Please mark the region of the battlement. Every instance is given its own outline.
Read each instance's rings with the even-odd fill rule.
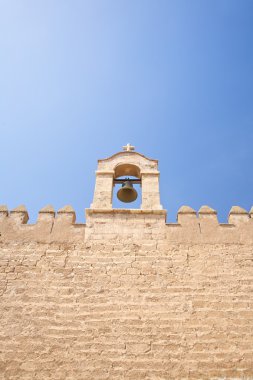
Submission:
[[[228,216],[228,223],[219,223],[216,211],[207,206],[202,206],[198,212],[188,206],[183,206],[178,210],[177,223],[166,223],[166,210],[120,209],[86,209],[86,223],[75,223],[76,217],[74,209],[70,206],[63,207],[56,212],[50,204],[40,210],[35,224],[28,224],[29,216],[26,208],[22,205],[10,211],[4,206],[0,206],[0,241],[10,241],[65,242],[83,242],[89,240],[101,240],[106,241],[127,239],[140,240],[162,240],[179,243],[208,243],[212,244],[221,243],[237,243],[241,244],[253,242],[253,206],[249,212],[238,206],[232,206]]]

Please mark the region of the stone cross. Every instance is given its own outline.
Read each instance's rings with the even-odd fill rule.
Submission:
[[[134,151],[135,149],[135,147],[128,143],[126,146],[123,146],[123,150],[126,151]]]

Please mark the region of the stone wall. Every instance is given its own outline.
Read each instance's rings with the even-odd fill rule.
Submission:
[[[70,206],[59,210],[56,218],[52,207],[45,207],[39,214],[38,222],[34,225],[27,224],[28,214],[23,206],[10,213],[3,206],[0,210],[0,299],[1,307],[0,350],[0,379],[65,379],[70,380],[137,379],[253,379],[253,217],[240,208],[232,208],[228,224],[219,224],[215,211],[206,207],[201,208],[198,214],[188,206],[179,209],[178,224],[165,224],[166,211],[120,210],[87,210],[87,224],[75,224],[75,212]]]

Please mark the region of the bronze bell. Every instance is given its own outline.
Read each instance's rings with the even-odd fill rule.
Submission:
[[[123,202],[128,203],[132,202],[136,200],[138,195],[137,191],[133,188],[133,186],[130,181],[126,180],[122,185],[122,188],[119,189],[117,193],[117,196],[119,200]]]

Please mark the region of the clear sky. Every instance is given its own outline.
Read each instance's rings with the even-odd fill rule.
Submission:
[[[168,211],[168,221],[175,221],[179,206],[188,205],[198,210],[200,206],[206,204],[216,209],[220,221],[225,222],[231,205],[239,205],[249,210],[253,203],[253,0],[72,0],[0,0],[0,204],[6,204],[10,209],[25,203],[32,223],[36,220],[39,209],[51,203],[56,210],[69,203],[76,209],[78,222],[84,222],[84,211],[92,201],[97,160],[112,155],[128,142],[132,143],[140,153],[159,160],[161,199],[163,205]]]

